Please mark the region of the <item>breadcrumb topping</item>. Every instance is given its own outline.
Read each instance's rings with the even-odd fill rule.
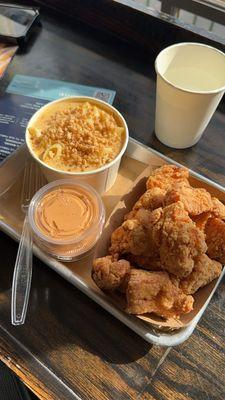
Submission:
[[[40,129],[33,126],[29,127],[30,139],[31,147],[38,157],[47,164],[57,169],[74,172],[92,170],[100,167],[112,161],[119,153],[123,145],[125,138],[124,128],[119,126],[113,115],[88,102],[83,103],[76,103],[65,110],[56,112],[48,118]]]

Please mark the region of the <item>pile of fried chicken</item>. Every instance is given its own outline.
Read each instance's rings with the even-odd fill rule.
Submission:
[[[153,313],[166,318],[173,317],[178,319],[181,314],[190,312],[193,308],[194,299],[192,295],[201,287],[206,285],[221,274],[222,265],[225,261],[225,205],[216,198],[211,196],[205,189],[192,187],[189,182],[189,173],[187,169],[171,165],[164,165],[154,171],[147,181],[147,190],[135,204],[133,208],[124,218],[124,222],[112,233],[109,251],[110,255],[95,260],[92,269],[92,277],[98,287],[105,291],[119,290],[126,295],[128,313],[135,314]]]

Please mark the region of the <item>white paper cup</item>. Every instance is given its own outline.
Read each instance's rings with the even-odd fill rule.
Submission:
[[[83,96],[73,96],[53,101],[40,108],[32,117],[29,121],[26,131],[26,143],[29,151],[32,156],[39,164],[46,178],[49,182],[61,179],[75,178],[89,184],[96,189],[98,193],[102,194],[111,188],[115,181],[117,176],[120,163],[127,146],[129,137],[129,131],[125,120],[118,110],[117,110],[112,106],[105,102],[91,97]],[[30,126],[34,126],[37,118],[55,103],[71,100],[79,102],[85,102],[87,101],[114,115],[116,119],[120,124],[120,126],[124,127],[125,133],[124,143],[119,154],[109,163],[97,169],[85,172],[72,172],[59,170],[52,167],[40,160],[33,150],[30,143],[30,135],[28,130]]]
[[[155,132],[158,139],[166,145],[175,148],[186,148],[192,146],[197,143],[210,120],[225,91],[225,54],[222,52],[212,47],[198,43],[180,43],[168,47],[159,53],[155,62],[155,67],[157,75],[156,103]]]

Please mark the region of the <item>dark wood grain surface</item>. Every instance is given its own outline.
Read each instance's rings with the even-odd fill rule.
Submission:
[[[184,400],[188,399],[207,400],[223,400],[225,396],[223,371],[225,367],[224,352],[224,311],[225,299],[224,282],[220,287],[213,299],[195,331],[188,341],[173,349],[162,348],[151,346],[39,261],[35,260],[30,303],[26,324],[20,327],[10,326],[10,303],[12,274],[18,245],[1,232],[0,237],[1,262],[0,275],[0,358],[21,377],[24,381],[41,399],[57,400],[78,399],[118,400],[129,399]],[[74,22],[70,23],[61,17],[45,15],[43,19],[43,27],[36,38],[34,36],[27,49],[16,56],[1,84],[2,92],[15,73],[25,74],[63,80],[115,89],[117,93],[114,105],[122,112],[128,123],[131,135],[140,141],[151,146],[223,185],[225,174],[225,144],[224,135],[225,117],[221,107],[215,114],[201,141],[193,149],[181,150],[172,150],[159,143],[154,134],[155,78],[153,60],[135,48]]]

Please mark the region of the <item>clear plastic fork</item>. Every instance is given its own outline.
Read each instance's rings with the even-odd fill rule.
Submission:
[[[37,190],[45,184],[45,180],[38,166],[35,162],[30,161],[26,163],[24,171],[23,182],[21,193],[21,208],[25,215],[17,256],[14,269],[12,287],[11,310],[11,323],[14,325],[19,325],[24,324],[26,317],[30,291],[32,274],[33,255],[32,246],[33,244],[32,237],[28,221],[28,210],[31,199]]]

